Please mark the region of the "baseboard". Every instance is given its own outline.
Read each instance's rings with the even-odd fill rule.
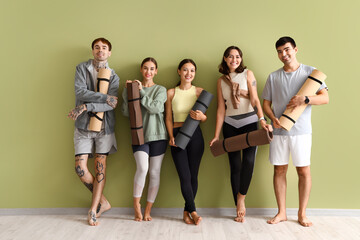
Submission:
[[[0,215],[60,215],[80,215],[87,214],[88,208],[9,208],[2,208],[0,211]],[[309,208],[311,209],[307,209],[307,216],[339,216],[356,217],[360,217],[360,209],[313,209]],[[213,216],[232,216],[236,213],[234,208],[198,208],[197,210],[199,214],[206,216],[206,215]],[[272,216],[277,213],[277,209],[273,208],[247,208],[247,215],[253,215]],[[181,208],[153,208],[152,215],[177,215],[182,213],[183,209]],[[133,215],[133,208],[111,208],[113,209],[103,214],[108,215]],[[286,213],[290,216],[295,215],[296,217],[298,209],[292,208],[288,208]]]

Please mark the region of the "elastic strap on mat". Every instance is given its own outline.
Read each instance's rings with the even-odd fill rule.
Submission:
[[[246,142],[249,147],[251,147],[249,141],[248,137],[249,135],[249,131],[246,135]]]
[[[100,81],[103,81],[110,82],[110,80],[105,78],[97,78],[98,82],[97,83],[97,90],[99,93],[99,89]]]
[[[317,82],[321,85],[322,85],[322,82],[319,80],[311,76],[309,76],[307,77]]]
[[[134,101],[141,100],[141,98],[136,98],[128,100],[128,102],[133,102]]]
[[[187,134],[181,131],[179,131],[179,133],[187,137],[187,138],[191,138],[192,137]]]
[[[89,117],[94,117],[100,121],[102,121],[104,120],[99,117],[99,115],[98,117],[96,113],[91,112],[87,113],[91,116]]]
[[[198,100],[195,102],[197,102],[202,105],[203,105],[207,110],[208,106],[205,106],[207,105],[202,102]]]
[[[225,146],[225,140],[227,139],[224,139],[223,142],[223,149],[226,151],[224,152],[228,152]]]
[[[295,120],[288,116],[284,114],[281,115],[287,118],[295,124],[297,122]]]

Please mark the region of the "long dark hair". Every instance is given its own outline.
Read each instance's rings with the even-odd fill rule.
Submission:
[[[244,71],[244,70],[248,67],[244,66],[243,55],[242,51],[236,46],[231,46],[227,48],[224,53],[223,56],[221,63],[219,66],[219,72],[225,75],[229,75],[230,71],[230,70],[227,64],[224,59],[224,57],[228,57],[230,53],[230,51],[234,49],[238,51],[241,58],[242,58],[241,62],[239,66],[235,71],[236,73],[240,73]]]
[[[155,64],[157,70],[158,66],[157,62],[154,58],[150,57],[148,57],[144,59],[141,64],[141,69],[146,62],[151,62]]]
[[[192,59],[184,59],[179,63],[178,68],[178,70],[181,70],[182,66],[186,64],[187,63],[191,63],[195,68],[195,72],[197,69],[197,67],[195,63]],[[181,83],[181,79],[177,84],[176,86],[179,86]]]

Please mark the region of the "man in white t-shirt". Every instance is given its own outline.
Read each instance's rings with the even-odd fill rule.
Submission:
[[[311,119],[311,105],[318,105],[327,104],[329,101],[327,87],[324,82],[320,87],[315,95],[311,96],[304,96],[296,95],[299,90],[314,69],[313,67],[302,64],[297,61],[296,56],[298,50],[295,41],[290,37],[282,37],[276,43],[276,49],[280,60],[285,65],[269,75],[262,94],[263,102],[263,109],[266,115],[271,119],[274,130],[274,138],[270,145],[269,158],[270,162],[274,165],[274,187],[278,208],[278,212],[275,217],[267,221],[270,224],[275,224],[287,220],[286,211],[286,176],[290,154],[292,158],[293,164],[296,168],[299,180],[299,202],[298,221],[302,226],[307,227],[312,226],[312,222],[306,218],[306,207],[309,199],[311,187],[310,163],[312,134]],[[293,127],[288,131],[281,128],[279,120],[280,117],[287,107],[295,109],[295,108],[305,104],[307,106]]]

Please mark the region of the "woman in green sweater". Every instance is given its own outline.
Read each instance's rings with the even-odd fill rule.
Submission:
[[[133,152],[137,167],[134,179],[134,186],[133,195],[134,199],[135,221],[142,221],[143,218],[146,221],[151,221],[152,219],[150,215],[151,209],[157,195],[160,183],[160,173],[162,161],[167,147],[167,133],[163,115],[164,111],[164,104],[167,99],[167,93],[165,87],[155,84],[153,79],[157,73],[157,63],[154,58],[148,57],[143,60],[140,71],[142,74],[143,78],[142,82],[135,80],[139,85],[141,100],[141,108],[143,124],[144,138],[144,145],[132,145]],[[148,170],[149,172],[149,184],[146,208],[143,217],[141,210],[140,201]],[[127,80],[125,84],[125,88],[122,95],[123,98],[122,111],[125,116],[129,116],[128,108],[126,84],[133,81]]]

